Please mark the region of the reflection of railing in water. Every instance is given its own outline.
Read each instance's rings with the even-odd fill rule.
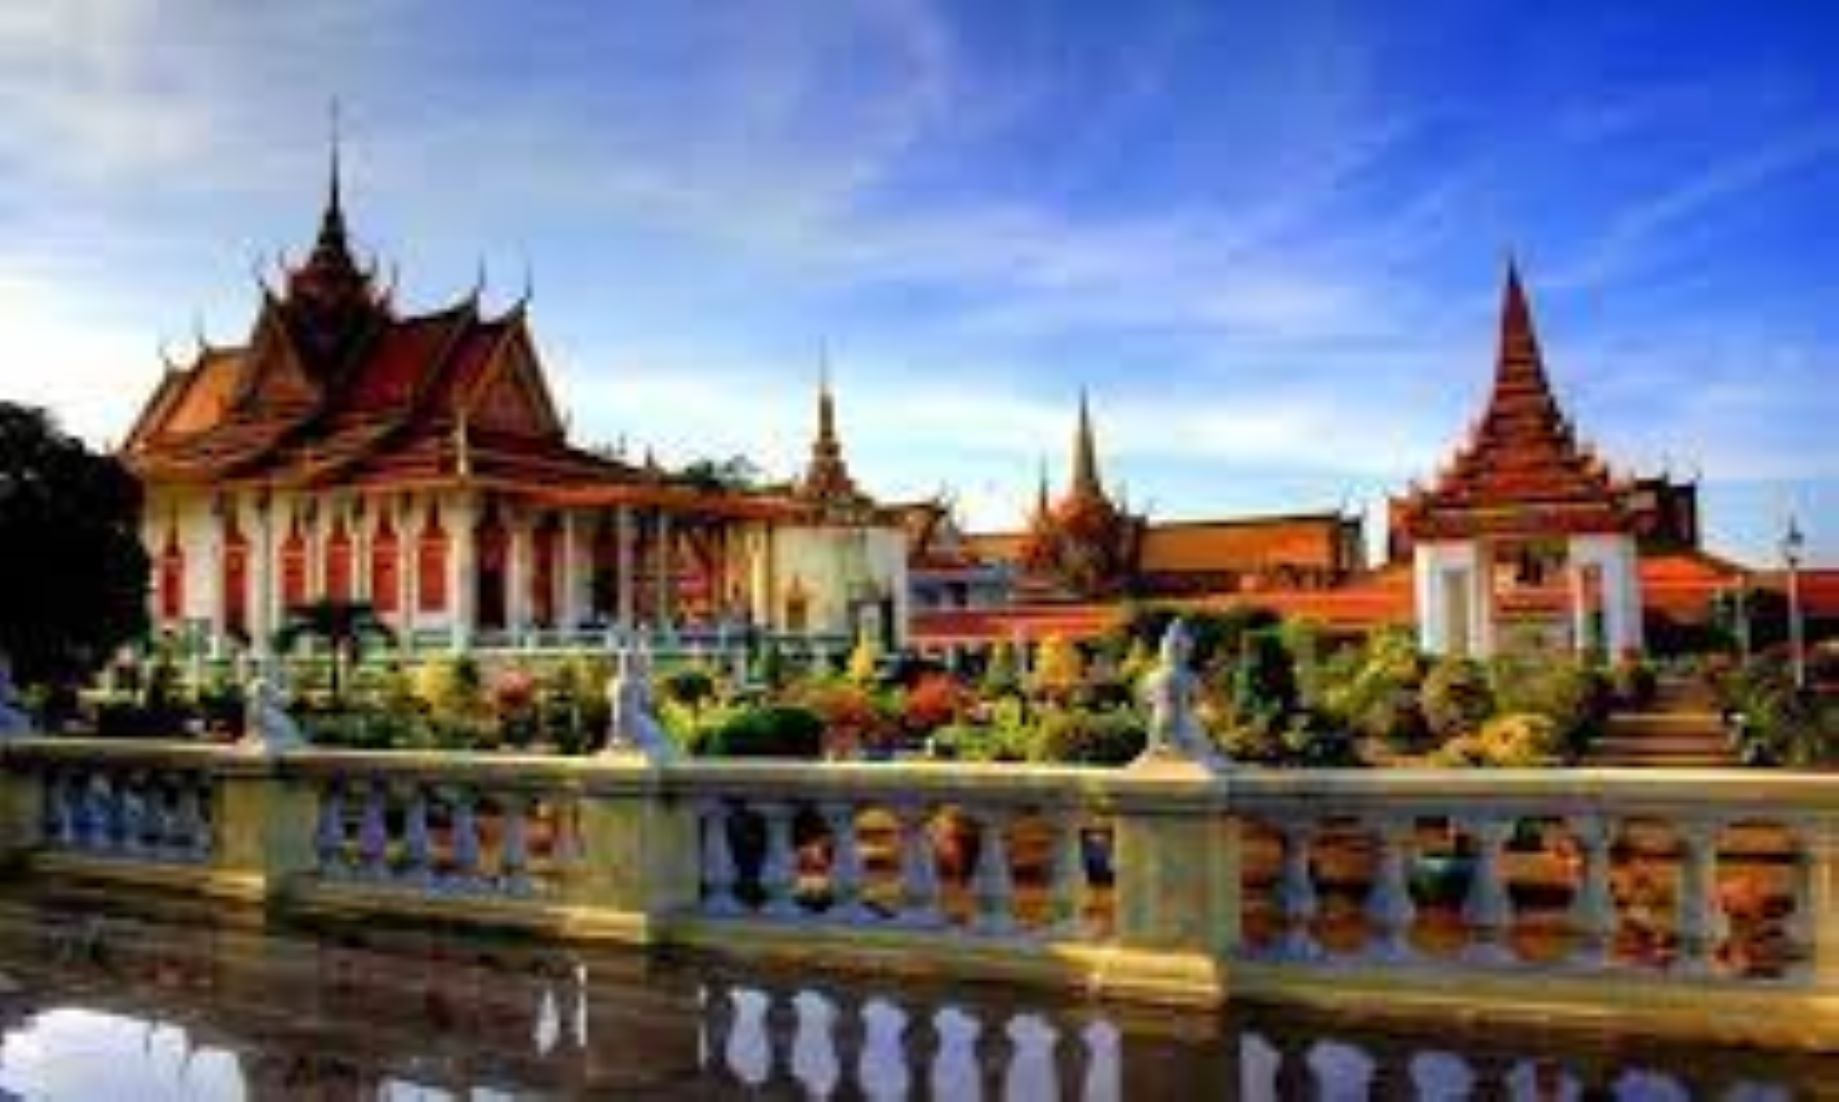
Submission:
[[[333,927],[314,937],[263,935],[197,922],[110,921],[91,953],[68,957],[48,950],[90,919],[73,908],[21,934],[18,915],[0,915],[0,970],[19,977],[37,1005],[88,1007],[180,1030],[188,1043],[230,1053],[251,1097],[291,1097],[314,1090],[373,1097],[382,1086],[578,1095],[613,1092],[891,1098],[1441,1098],[1445,1097],[1784,1098],[1833,1079],[1835,1060],[1657,1045],[1618,1035],[1585,1040],[1451,1028],[1377,1029],[1341,1019],[1246,1005],[1225,1016],[1143,1014],[1016,991],[845,982],[694,962],[655,967],[625,953],[582,953],[464,938]]]

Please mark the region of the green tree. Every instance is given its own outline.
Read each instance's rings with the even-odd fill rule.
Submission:
[[[0,539],[9,565],[0,574],[0,652],[11,661],[16,678],[23,684],[66,684],[83,679],[102,666],[117,647],[145,633],[148,562],[137,532],[141,499],[139,483],[116,458],[90,452],[80,441],[63,433],[44,411],[0,402]]]
[[[275,633],[274,643],[277,653],[288,653],[302,638],[314,638],[323,642],[330,654],[330,688],[334,697],[342,696],[346,674],[360,661],[367,642],[374,639],[388,644],[394,641],[394,633],[377,615],[369,602],[323,599],[289,609],[287,622]]]

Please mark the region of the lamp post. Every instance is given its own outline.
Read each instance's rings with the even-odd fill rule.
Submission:
[[[1805,542],[1804,536],[1791,515],[1781,541],[1781,552],[1785,564],[1788,603],[1790,659],[1794,683],[1797,690],[1804,690],[1806,686],[1806,671],[1798,573]]]

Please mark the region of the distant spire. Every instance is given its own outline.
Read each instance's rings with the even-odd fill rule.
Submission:
[[[831,385],[830,368],[827,345],[820,344],[819,360],[818,437],[820,445],[827,444],[833,447],[838,447],[836,435],[835,406]]]
[[[1051,510],[1050,497],[1048,463],[1044,456],[1039,463],[1039,474],[1034,512],[1034,517],[1039,520],[1047,518]]]
[[[340,147],[341,140],[340,121],[340,103],[334,96],[329,103],[329,176],[328,211],[342,214]]]
[[[1082,387],[1080,391],[1078,421],[1074,445],[1073,466],[1070,493],[1075,497],[1095,498],[1104,496],[1099,478],[1095,442],[1086,390]]]
[[[831,385],[830,367],[827,346],[820,345],[817,428],[806,470],[799,486],[801,496],[822,506],[852,506],[860,501],[861,496],[848,470],[837,428],[835,401]]]

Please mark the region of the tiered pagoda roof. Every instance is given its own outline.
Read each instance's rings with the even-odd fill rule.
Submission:
[[[1464,443],[1430,486],[1417,488],[1399,502],[1398,518],[1413,539],[1464,538],[1485,535],[1520,537],[1627,531],[1632,523],[1623,503],[1625,489],[1590,448],[1580,442],[1552,391],[1544,365],[1531,311],[1516,267],[1509,265],[1501,310],[1499,345],[1492,391],[1485,412]]]
[[[858,488],[848,468],[836,422],[835,402],[826,369],[819,386],[817,429],[807,467],[795,488],[796,496],[822,519],[843,521],[857,519],[876,510],[874,502]]]
[[[264,286],[260,309],[248,341],[233,347],[201,346],[189,364],[169,366],[123,446],[123,459],[146,481],[188,485],[423,487],[462,483],[581,501],[676,501],[698,496],[667,477],[572,445],[549,393],[529,327],[526,300],[493,315],[482,310],[478,289],[447,309],[407,317],[397,313],[390,290],[380,287],[372,269],[359,267],[349,243],[335,157],[331,184],[313,250],[303,263],[286,271],[280,291]],[[769,503],[737,501],[736,509],[752,512]]]

